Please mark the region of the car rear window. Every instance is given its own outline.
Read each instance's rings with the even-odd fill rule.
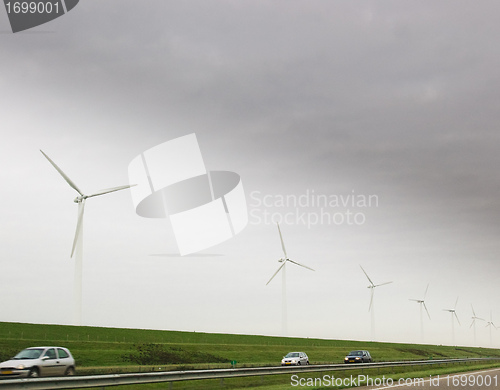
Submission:
[[[59,348],[58,350],[59,358],[67,358],[69,357],[68,353],[64,350]]]

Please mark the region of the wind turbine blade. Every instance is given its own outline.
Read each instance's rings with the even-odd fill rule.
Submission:
[[[472,328],[473,324],[474,326],[475,320],[476,319],[473,319],[471,324],[469,328]]]
[[[458,296],[454,307],[455,311],[456,309],[458,302],[459,297]]]
[[[425,300],[428,290],[429,286],[429,285],[428,283],[424,294],[423,300]]]
[[[430,320],[431,320],[431,318],[427,308],[425,304],[426,303],[422,301],[422,303],[425,309]]]
[[[315,270],[309,267],[294,261],[289,259],[286,259],[286,261],[288,261],[302,267],[306,268],[310,270],[315,271]]]
[[[374,286],[374,284],[366,272],[360,264],[360,267],[369,281],[372,286]]]
[[[411,301],[420,302],[420,300],[414,299],[408,299]]]
[[[391,280],[390,282],[386,282],[381,284],[375,285],[373,286],[376,287],[377,287],[385,285],[392,283],[393,283]]]
[[[87,198],[88,198],[105,194],[121,190],[129,188],[136,185],[136,184],[132,185],[127,185],[111,188],[102,190],[98,192],[87,196]]]
[[[277,270],[269,280],[266,284],[267,286],[271,281],[278,273],[281,269],[285,266],[286,262],[283,262],[283,263]]]
[[[85,204],[85,200],[83,200],[77,205],[79,205],[78,216],[77,225],[74,239],[72,249],[71,256],[72,258],[78,241],[81,228],[83,220],[84,208]]]
[[[476,316],[472,303],[471,306],[473,314],[473,317],[477,317]]]
[[[82,196],[84,196],[84,194],[82,192],[70,178],[53,162],[42,150],[40,150],[41,152],[46,158],[61,175],[70,186],[74,189]]]
[[[289,259],[288,258],[285,247],[284,243],[280,229],[278,222],[277,225],[279,233],[282,246],[283,251],[285,256],[285,259]]]
[[[461,324],[455,311],[453,311],[453,313],[455,317],[456,318],[459,325],[461,326]]]

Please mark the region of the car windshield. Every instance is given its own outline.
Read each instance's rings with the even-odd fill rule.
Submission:
[[[349,354],[349,356],[362,356],[362,351],[351,351]]]
[[[45,349],[25,349],[17,354],[13,359],[35,359],[39,358],[42,353]]]
[[[288,353],[285,357],[289,358],[294,357],[299,357],[299,353],[295,352],[291,352],[293,353]]]

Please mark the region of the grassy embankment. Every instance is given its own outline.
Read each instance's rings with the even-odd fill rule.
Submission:
[[[38,345],[55,345],[68,347],[72,352],[77,362],[77,373],[82,374],[109,373],[139,371],[206,368],[230,368],[230,361],[237,360],[237,367],[262,366],[277,366],[283,355],[291,351],[306,351],[312,364],[341,363],[346,353],[353,349],[366,349],[370,351],[375,361],[406,360],[476,357],[500,357],[500,350],[483,348],[367,342],[339,340],[312,339],[188,332],[69,326],[57,325],[46,325],[0,322],[0,359],[5,360],[24,348]],[[274,384],[277,379],[259,379],[261,384]]]

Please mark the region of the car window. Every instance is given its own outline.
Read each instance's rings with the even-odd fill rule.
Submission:
[[[68,353],[64,350],[60,348],[58,348],[58,352],[59,358],[67,358],[69,357]]]
[[[16,355],[13,359],[35,359],[39,358],[43,351],[43,349],[25,349]]]
[[[49,357],[49,359],[55,359],[57,358],[55,349],[53,348],[51,348],[47,350],[44,355],[45,356]]]

